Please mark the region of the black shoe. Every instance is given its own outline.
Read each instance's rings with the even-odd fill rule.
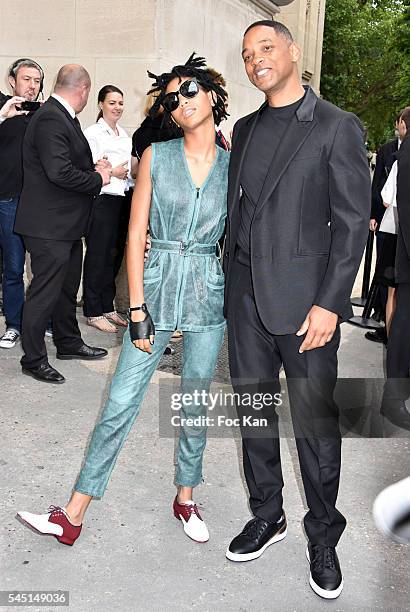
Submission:
[[[314,592],[321,597],[327,599],[334,599],[339,596],[343,588],[343,579],[335,547],[326,546],[317,544],[313,544],[309,542],[306,552],[307,558],[310,564],[310,570],[309,583]]]
[[[72,351],[69,353],[63,353],[57,352],[56,357],[59,359],[66,360],[75,359],[94,360],[99,359],[105,357],[108,353],[108,351],[102,348],[92,347],[84,344],[74,351]]]
[[[280,520],[275,523],[268,522],[256,516],[246,524],[242,532],[232,540],[226,552],[226,557],[230,560],[239,562],[252,560],[260,557],[268,546],[285,538],[287,531],[286,516],[283,514]]]
[[[365,334],[365,338],[373,342],[385,344],[386,346],[387,342],[387,337],[386,330],[384,327],[377,329],[372,332],[366,332]]]
[[[34,368],[26,368],[22,367],[22,372],[27,375],[31,376],[37,380],[44,382],[57,384],[61,384],[65,382],[65,378],[54,368],[48,363],[44,363]]]

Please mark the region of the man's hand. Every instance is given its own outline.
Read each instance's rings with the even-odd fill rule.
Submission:
[[[376,219],[370,219],[370,223],[369,228],[371,231],[375,232],[378,226]]]
[[[98,160],[95,165],[95,169],[98,171],[100,169],[112,169],[112,164],[109,162],[107,157],[105,155],[104,157]]]
[[[311,350],[317,348],[322,347],[331,340],[336,329],[338,318],[337,314],[318,306],[314,305],[309,312],[304,322],[296,334],[298,337],[307,334],[301,345],[299,352],[302,353],[307,350]]]
[[[26,99],[20,96],[15,96],[6,101],[6,103],[0,108],[0,118],[6,119],[22,115],[27,115],[29,111],[22,111],[17,109],[15,106],[21,104]]]
[[[103,183],[103,187],[104,186],[110,183],[112,172],[111,168],[104,168],[99,166],[98,169],[96,166],[96,172],[99,173],[102,178]]]

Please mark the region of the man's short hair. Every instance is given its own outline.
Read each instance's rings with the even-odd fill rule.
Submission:
[[[16,79],[17,77],[18,70],[23,67],[33,68],[39,71],[40,77],[40,92],[44,91],[43,90],[44,80],[44,72],[42,68],[38,63],[33,60],[29,58],[20,58],[15,61],[9,68],[9,77]]]
[[[401,114],[400,118],[405,124],[408,131],[410,132],[410,106],[409,106],[405,108],[404,109]]]
[[[260,20],[251,24],[245,31],[243,36],[245,36],[252,28],[260,26],[265,26],[270,27],[275,30],[276,34],[283,36],[290,42],[294,41],[293,37],[289,29],[282,23],[277,21],[271,20]]]

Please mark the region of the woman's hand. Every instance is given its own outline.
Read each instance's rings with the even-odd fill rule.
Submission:
[[[126,180],[128,177],[128,161],[127,161],[113,168],[112,169],[112,176],[122,180]]]
[[[146,260],[148,259],[151,247],[151,238],[149,233],[147,233],[146,241],[146,245],[144,255],[144,261],[148,261]]]
[[[139,349],[144,352],[152,354],[152,349],[151,347],[154,342],[155,334],[155,330],[152,320],[148,311],[137,310],[130,313],[131,322],[138,323],[147,322],[147,329],[154,332],[149,335],[149,339],[147,338],[142,338],[136,339],[135,337],[138,333],[136,329],[132,329],[132,323],[130,323],[130,333],[132,341],[135,347]]]
[[[378,225],[376,219],[372,219],[374,218],[370,219],[370,223],[369,227],[371,231],[375,232],[377,228]]]

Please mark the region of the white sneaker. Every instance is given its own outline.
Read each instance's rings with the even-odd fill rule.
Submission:
[[[20,336],[20,334],[17,330],[10,328],[6,330],[6,331],[0,339],[0,348],[10,349],[14,347],[16,344]]]

